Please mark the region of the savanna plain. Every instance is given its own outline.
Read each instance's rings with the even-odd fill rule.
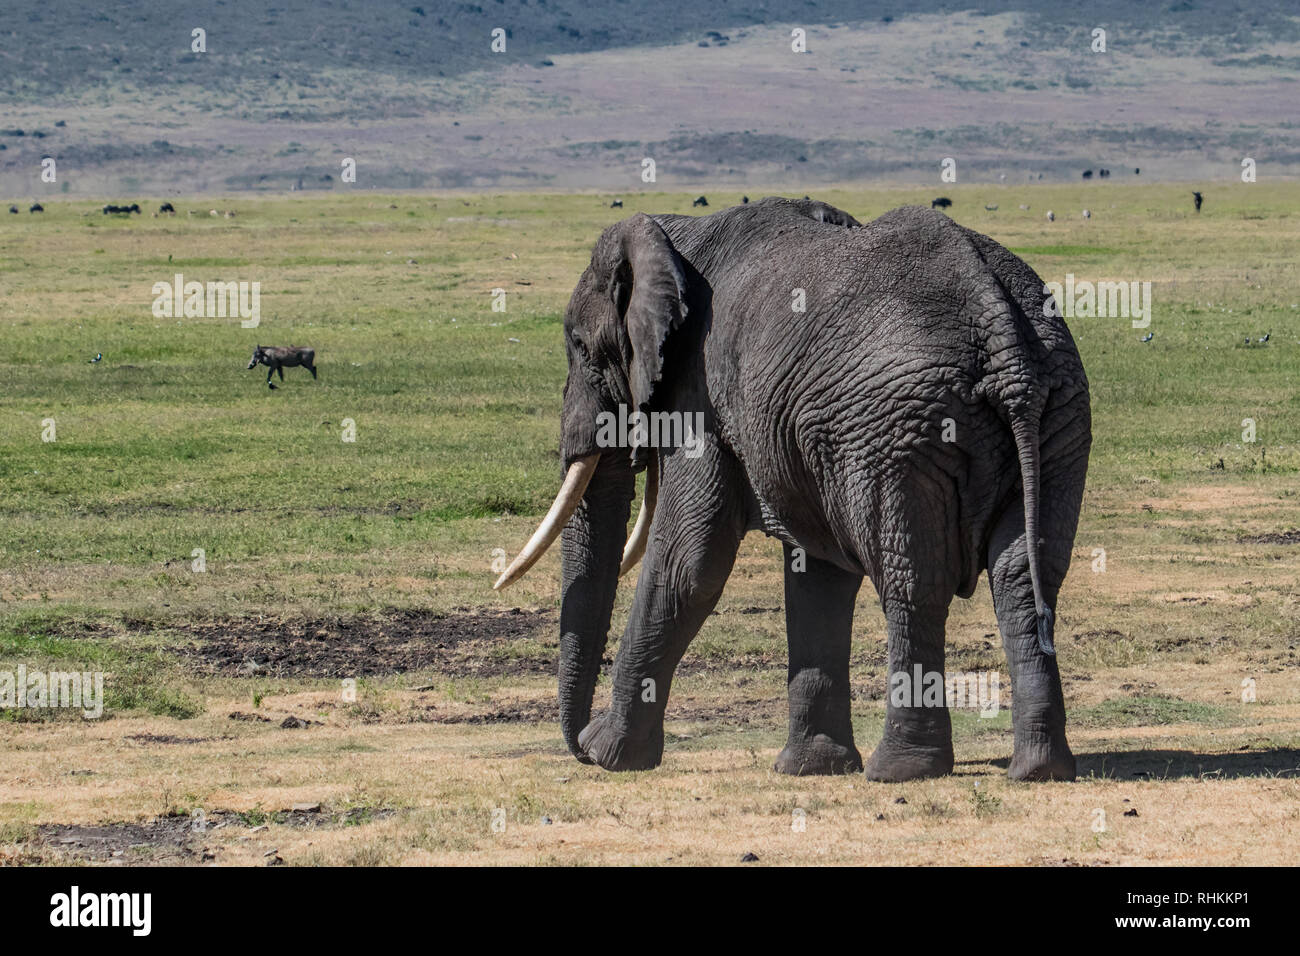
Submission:
[[[517,553],[558,489],[563,307],[601,229],[632,211],[691,212],[692,193],[623,194],[624,211],[597,194],[423,194],[173,198],[178,215],[109,217],[92,201],[50,201],[0,222],[0,669],[103,671],[103,716],[16,707],[0,712],[0,862],[12,864],[733,864],[749,853],[761,864],[1296,864],[1300,848],[1300,183],[956,185],[952,217],[1008,245],[1049,281],[1151,281],[1151,327],[1136,330],[1128,318],[1070,318],[1092,387],[1094,446],[1074,562],[1058,603],[1057,641],[1079,781],[1013,785],[1004,775],[1012,744],[1007,680],[1000,714],[954,713],[956,773],[944,779],[890,786],[853,777],[789,778],[770,769],[786,733],[781,546],[757,533],[747,538],[722,601],[689,650],[671,690],[664,765],[647,773],[610,774],[569,757],[555,721],[559,549],[508,592],[492,592],[493,566]],[[853,662],[855,736],[865,756],[879,738],[887,686],[883,620],[869,584],[858,599]],[[185,281],[260,281],[260,326],[245,329],[238,318],[154,317],[152,285]],[[1004,668],[991,602],[984,587],[950,611],[947,669],[966,672]],[[247,365],[254,344],[314,347],[320,379],[296,367],[274,392]],[[811,191],[864,221],[935,192],[846,187]],[[621,585],[608,655],[612,659],[635,586]],[[706,191],[713,208],[739,202],[741,193]]]

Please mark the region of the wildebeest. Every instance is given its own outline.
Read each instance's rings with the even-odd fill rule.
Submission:
[[[11,205],[9,208],[9,212],[12,214],[16,214],[20,212],[16,205]]]
[[[1093,170],[1089,169],[1083,171],[1082,176],[1083,179],[1091,179],[1093,175]]]
[[[1100,178],[1108,178],[1110,175],[1110,170],[1105,168],[1100,168],[1098,174]]]
[[[707,198],[702,195],[693,200],[693,207],[707,207],[709,204]]]
[[[129,206],[123,206],[107,204],[101,208],[104,215],[117,214],[128,215],[134,213],[139,215],[141,211],[138,204],[132,204]]]
[[[1134,169],[1134,174],[1136,175],[1140,175],[1140,167]]]
[[[1201,210],[1203,199],[1202,195],[1199,191],[1193,192],[1195,209],[1198,213]]]
[[[947,197],[938,197],[932,200],[931,209],[935,208],[946,209],[952,206],[952,200]]]
[[[750,198],[746,195],[742,197],[742,204],[748,204],[750,200],[748,199]]]
[[[990,205],[986,203],[984,207],[986,211],[996,211],[998,208],[998,204],[994,204]]]
[[[610,208],[623,208],[623,203],[621,199],[615,199],[610,203]]]
[[[159,213],[164,213],[175,214],[175,207],[169,202],[164,202],[159,208]]]
[[[271,382],[272,374],[278,372],[281,382],[284,382],[283,367],[305,366],[311,373],[314,379],[318,378],[314,362],[314,349],[298,347],[264,347],[256,345],[247,369],[251,370],[259,364],[268,365],[267,384],[272,390],[277,387]]]
[[[44,209],[42,205],[38,202],[34,202],[29,209],[29,213],[43,213]],[[1199,202],[1198,207],[1199,209]]]

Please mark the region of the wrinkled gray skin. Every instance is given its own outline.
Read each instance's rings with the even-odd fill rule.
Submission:
[[[789,737],[775,768],[790,774],[844,773],[863,769],[850,720],[849,652],[854,601],[864,575],[874,582],[887,622],[889,673],[944,670],[944,625],[953,594],[969,597],[987,567],[1013,690],[1014,755],[1008,773],[1015,779],[1072,779],[1075,773],[1051,631],[1052,609],[1069,562],[1091,443],[1089,391],[1078,353],[1063,320],[1044,317],[1043,280],[1007,249],[927,208],[902,207],[862,227],[846,213],[819,202],[771,198],[700,217],[636,215],[610,227],[599,239],[565,314],[568,367],[562,426],[563,465],[599,451],[603,455],[581,505],[564,531],[559,690],[563,736],[577,758],[613,770],[651,769],[662,760],[664,715],[674,669],[718,600],[745,531],[759,529],[785,542],[785,598],[789,653]],[[637,469],[647,460],[660,469],[659,501],[629,618],[613,670],[611,708],[591,720],[592,699],[607,636]],[[896,781],[947,774],[954,762],[947,707],[896,706],[890,701],[882,740],[864,769],[872,779]],[[621,404],[648,411],[704,412],[704,454],[689,459],[682,449],[599,448],[595,416]],[[1037,600],[1025,543],[1026,513],[1038,518]],[[791,309],[796,287],[806,291],[806,312]],[[954,420],[956,441],[941,441],[945,418]]]

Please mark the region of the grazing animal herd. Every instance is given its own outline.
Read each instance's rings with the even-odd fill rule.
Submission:
[[[132,203],[128,205],[106,204],[101,207],[101,214],[106,215],[142,215],[142,209],[138,203]],[[176,215],[176,210],[172,202],[163,202],[152,216],[167,215]],[[222,214],[226,218],[234,218],[236,214],[234,210],[227,210],[223,213],[213,209],[209,214],[214,217]],[[43,205],[37,201],[29,206],[29,213],[41,213],[45,211]],[[11,204],[8,208],[9,214],[17,214],[21,211],[16,204]],[[621,201],[615,200],[614,207],[621,207]],[[190,210],[189,214],[194,216],[194,211]]]
[[[953,201],[945,196],[934,198],[931,202],[931,209],[947,209],[953,206]],[[1201,192],[1196,191],[1192,193],[1195,211],[1200,213],[1203,203],[1203,196]],[[1081,217],[1086,220],[1091,219],[1092,215],[1090,209],[1084,208],[1081,212]],[[984,204],[984,210],[992,212],[998,209],[998,204]],[[1050,222],[1055,221],[1056,215],[1051,209],[1046,212],[1046,219]],[[1028,211],[1031,207],[1027,204],[1019,204],[1019,210]],[[1091,178],[1092,170],[1085,170],[1084,178]],[[1102,175],[1109,176],[1111,171],[1104,169],[1100,171]],[[1139,171],[1135,168],[1135,173]]]
[[[141,207],[137,202],[129,205],[106,204],[101,208],[102,215],[122,215],[141,214]],[[945,210],[953,207],[953,200],[945,195],[931,200],[931,208]],[[176,210],[172,202],[163,202],[152,216],[167,215],[176,215]],[[208,213],[210,217],[236,218],[236,211],[211,209]],[[1197,191],[1192,193],[1195,211],[1200,213],[1203,203],[1202,192]],[[700,195],[692,201],[692,207],[709,207],[707,196]],[[38,202],[32,202],[28,213],[43,213],[45,208]],[[622,209],[624,205],[622,198],[613,198],[609,208]],[[1112,174],[1109,169],[1102,168],[1098,172],[1099,177],[1106,178]],[[998,204],[984,204],[985,211],[998,211]],[[1094,170],[1088,169],[1083,172],[1083,179],[1091,179]],[[17,205],[9,205],[9,213],[18,214],[20,210]],[[1091,211],[1085,208],[1081,213],[1084,219],[1091,219]],[[1054,211],[1049,210],[1046,215],[1048,222],[1055,221]],[[1019,204],[1020,211],[1030,210],[1029,204]],[[751,201],[747,195],[742,198],[742,204],[747,204]],[[1134,175],[1140,174],[1140,168],[1134,168]],[[195,215],[194,210],[189,210],[188,215]]]

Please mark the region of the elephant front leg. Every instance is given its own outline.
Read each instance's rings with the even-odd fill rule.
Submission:
[[[889,666],[885,723],[882,739],[870,758],[865,771],[869,779],[892,782],[947,775],[953,770],[954,760],[944,681],[944,634],[949,598],[938,600],[938,595],[912,582],[896,596],[885,596],[885,612],[887,617]],[[915,603],[921,597],[931,597],[934,603]]]
[[[731,570],[745,528],[735,491],[737,478],[728,476],[736,466],[718,460],[695,467],[677,454],[664,457],[660,496],[632,607],[614,665],[610,708],[579,733],[578,745],[589,759],[608,770],[645,770],[660,764],[664,746],[663,717],[675,669],[686,649],[718,601]]]
[[[776,759],[775,771],[793,775],[813,775],[861,772],[863,763],[854,743],[851,719],[849,672],[851,633],[855,600],[862,578],[785,544],[784,548],[786,621],[789,655],[788,686],[789,708],[789,734],[787,744]]]

